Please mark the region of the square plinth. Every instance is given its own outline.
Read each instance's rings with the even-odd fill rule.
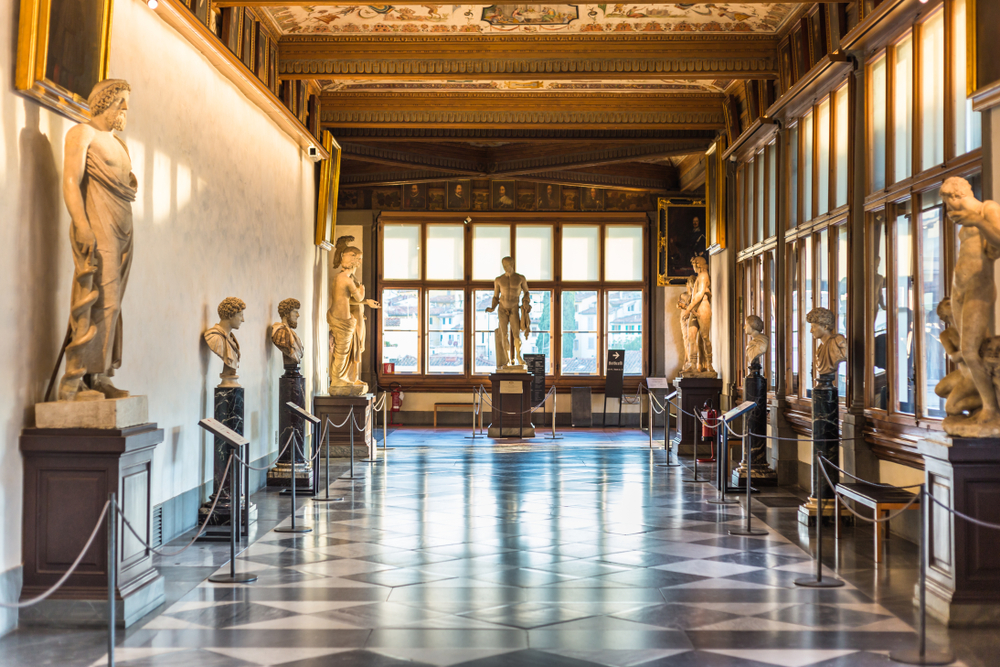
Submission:
[[[124,429],[148,423],[148,404],[146,396],[131,396],[123,398],[88,401],[58,401],[35,404],[35,415],[36,427],[40,429],[69,429],[74,428],[97,429]]]

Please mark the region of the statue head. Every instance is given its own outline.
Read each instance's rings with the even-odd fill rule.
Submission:
[[[360,249],[354,246],[347,246],[342,252],[340,265],[342,269],[349,270],[354,270],[359,264],[363,253]]]
[[[504,269],[506,273],[513,273],[514,269],[514,262],[511,256],[505,256],[501,261]]]
[[[973,198],[974,196],[971,186],[966,179],[959,177],[950,177],[944,181],[940,189],[940,194],[946,205],[950,208],[959,201],[966,198]]]
[[[110,129],[121,131],[125,129],[127,118],[128,102],[131,88],[127,82],[121,79],[107,79],[95,85],[88,98],[88,105],[90,109],[92,118],[106,125]]]
[[[698,274],[703,273],[707,271],[707,262],[704,257],[697,255],[692,258],[691,262],[694,269]]]
[[[815,307],[806,315],[806,321],[812,325],[812,334],[816,337],[822,337],[830,335],[834,329],[836,321],[836,317],[832,311],[823,307]]]
[[[346,248],[350,246],[350,243],[353,242],[355,237],[349,235],[345,235],[337,238],[332,260],[333,264],[333,268],[337,268],[340,266],[343,253]]]
[[[297,324],[299,315],[300,302],[292,297],[281,301],[278,306],[278,312],[283,322],[293,329],[297,328]]]
[[[238,329],[240,325],[244,320],[243,313],[246,307],[245,302],[238,298],[234,297],[226,297],[219,305],[217,310],[221,322],[228,323],[231,329]]]
[[[763,320],[759,316],[751,314],[745,318],[745,333],[748,335],[755,334],[763,334],[764,326]]]

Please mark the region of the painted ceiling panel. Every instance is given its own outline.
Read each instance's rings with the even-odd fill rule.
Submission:
[[[324,92],[329,93],[341,91],[353,92],[366,91],[407,91],[424,90],[447,91],[505,91],[522,92],[541,91],[550,92],[557,91],[576,92],[590,90],[608,92],[722,92],[729,82],[725,81],[682,82],[676,81],[659,82],[646,80],[615,80],[597,81],[591,80],[571,81],[506,81],[494,80],[472,81],[408,81],[394,82],[357,80],[343,81],[320,79],[319,83]]]

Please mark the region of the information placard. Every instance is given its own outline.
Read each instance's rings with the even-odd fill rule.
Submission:
[[[534,408],[543,402],[545,398],[545,393],[546,355],[542,354],[524,354],[523,356],[528,372],[532,375],[531,388],[531,404]]]
[[[614,398],[621,399],[623,391],[623,379],[625,355],[625,350],[615,350],[609,349],[608,351],[606,383],[605,388],[605,396],[608,398]]]
[[[664,377],[647,377],[646,382],[647,388],[651,390],[664,389],[669,389],[670,385],[668,379]]]

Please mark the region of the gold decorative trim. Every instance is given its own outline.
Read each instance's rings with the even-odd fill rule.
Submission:
[[[341,162],[341,148],[330,132],[323,132],[323,148],[331,157],[321,162],[319,166],[320,173],[315,236],[315,245],[322,246],[335,238]]]

